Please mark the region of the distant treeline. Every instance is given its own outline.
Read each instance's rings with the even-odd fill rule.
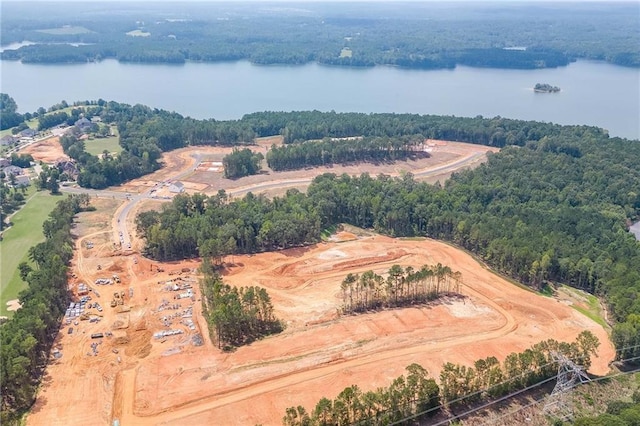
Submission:
[[[573,4],[550,8],[530,5],[502,6],[487,4],[457,6],[405,5],[402,11],[390,9],[388,5],[367,5],[367,11],[342,4],[329,6],[319,3],[295,10],[288,8],[266,10],[260,7],[249,9],[242,5],[181,5],[179,10],[172,5],[150,8],[139,7],[130,11],[131,20],[121,20],[122,10],[111,14],[91,8],[72,8],[62,5],[55,8],[8,5],[3,10],[3,23],[0,34],[4,44],[28,40],[39,44],[24,46],[16,50],[3,50],[1,59],[37,63],[82,63],[112,58],[123,62],[182,63],[189,61],[227,61],[248,60],[257,64],[301,64],[316,62],[321,64],[364,67],[382,65],[427,69],[453,68],[457,65],[483,67],[528,69],[563,66],[578,58],[602,60],[625,66],[640,66],[640,36],[637,30],[637,7],[632,4],[607,5],[606,14],[596,5]]]
[[[72,195],[58,203],[43,225],[46,240],[29,249],[29,259],[33,262],[35,269],[23,262],[19,268],[21,277],[29,286],[18,295],[22,307],[16,311],[12,319],[0,327],[0,377],[1,403],[0,424],[19,424],[18,420],[35,401],[36,392],[50,354],[51,347],[60,327],[60,323],[70,299],[67,284],[67,266],[73,255],[74,242],[70,232],[74,215],[88,207],[90,198],[86,195]]]
[[[407,374],[394,379],[390,385],[365,392],[356,385],[347,386],[335,399],[321,398],[311,413],[301,406],[287,408],[282,421],[285,426],[389,425],[413,419],[425,421],[447,410],[454,413],[470,404],[497,398],[552,377],[557,373],[557,366],[551,353],[556,351],[581,366],[589,367],[599,345],[598,339],[588,331],[583,331],[572,344],[551,339],[541,342],[522,352],[509,354],[502,364],[494,356],[476,360],[473,367],[448,362],[444,365],[439,377],[440,384],[428,376],[428,371],[418,364],[412,364],[406,367]]]

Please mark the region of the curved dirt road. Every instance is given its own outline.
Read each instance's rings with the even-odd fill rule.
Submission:
[[[538,335],[569,339],[576,322],[582,321],[569,307],[556,305],[551,299],[542,299],[518,288],[487,271],[475,263],[464,275],[463,295],[491,311],[491,323],[479,328],[459,328],[448,334],[417,334],[410,330],[398,336],[384,334],[383,321],[390,315],[402,318],[401,311],[325,320],[316,325],[312,320],[306,328],[287,330],[279,341],[277,336],[258,342],[231,355],[219,355],[209,343],[200,348],[187,350],[184,355],[162,357],[158,348],[149,359],[130,359],[116,370],[108,402],[109,421],[118,419],[121,425],[168,424],[251,424],[255,423],[278,424],[285,410],[273,406],[292,400],[286,406],[301,404],[308,408],[315,395],[301,401],[306,389],[317,392],[328,383],[337,388],[336,382],[359,383],[367,373],[406,360],[443,358],[456,363],[476,355],[466,354],[481,343],[486,353],[518,341],[539,341]],[[265,255],[235,257],[243,265],[236,274],[224,278],[235,285],[262,285],[262,280],[273,284],[268,290],[277,309],[280,302],[286,302],[292,316],[297,315],[294,306],[315,298],[327,290],[324,281],[340,282],[345,273],[342,268],[320,273],[300,268],[310,268],[320,251],[334,248],[345,251],[353,245],[367,245],[367,238],[358,241],[320,246],[280,259],[281,254],[275,254],[258,263]],[[133,254],[127,250],[133,221],[131,215],[141,201],[152,198],[150,188],[131,196],[117,191],[89,191],[70,187],[67,192],[84,192],[109,198],[130,199],[118,208],[111,221],[111,230],[92,233],[78,240],[77,268],[80,276],[89,283],[92,272],[82,251],[83,241],[108,233],[117,242],[122,232],[124,255]],[[305,339],[309,332],[316,336],[328,330],[341,330],[356,324],[349,333],[360,337],[359,327],[370,322],[382,330],[378,340],[350,343],[344,351],[341,346],[330,347],[323,356],[323,347],[295,347],[266,355],[268,344],[284,347],[291,340]],[[414,175],[421,178],[450,172],[477,162],[486,154],[475,152],[438,166],[414,171]],[[228,190],[228,195],[239,196],[247,192],[292,187],[307,184],[313,179],[303,178],[258,183]],[[445,244],[414,242],[421,254],[439,251],[438,260],[456,270],[461,258],[455,248],[435,248]],[[129,257],[122,257],[135,289],[153,288],[157,278],[142,278]],[[181,179],[193,172],[202,157],[197,153],[177,174],[163,181]],[[375,268],[387,268],[396,263],[416,265],[411,253],[376,263]],[[371,248],[388,244],[390,250],[410,243],[373,236]],[[189,381],[191,376],[196,378],[184,394],[176,398],[163,386],[178,386]],[[264,417],[237,418],[234,414],[254,406]],[[168,372],[173,365],[185,365],[195,360],[202,360],[202,367]],[[278,275],[279,269],[300,279],[290,286],[282,284],[284,277]],[[226,370],[211,383],[202,379],[219,368]],[[602,358],[613,356],[608,339],[601,351]],[[349,272],[358,273],[371,268],[370,264],[349,267]],[[158,382],[148,380],[149,373],[158,371]],[[227,377],[238,377],[233,385],[225,382]],[[326,396],[332,398],[340,391],[331,390]],[[59,424],[69,423],[64,416],[59,416]],[[432,308],[443,316],[447,309]],[[257,264],[257,271],[251,272],[249,264]],[[428,371],[437,371],[434,360]],[[547,311],[541,303],[553,303]],[[536,328],[541,319],[546,324]],[[603,330],[598,337],[606,339]],[[466,355],[457,359],[453,354]],[[377,377],[380,383],[389,383]]]

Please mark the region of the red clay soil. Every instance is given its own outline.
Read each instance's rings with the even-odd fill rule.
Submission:
[[[42,161],[47,164],[51,164],[62,158],[67,159],[69,158],[65,155],[59,142],[59,137],[53,136],[29,145],[19,151],[22,154],[31,154],[35,161],[38,162]]]
[[[433,240],[401,240],[361,233],[346,228],[326,242],[309,247],[255,255],[228,257],[223,279],[236,286],[258,285],[267,288],[278,316],[286,325],[285,332],[223,354],[209,338],[199,296],[197,261],[166,263],[153,262],[141,256],[142,243],[133,236],[132,251],[119,252],[114,215],[121,201],[101,198],[94,201],[97,211],[80,213],[74,231],[78,236],[69,285],[74,293],[82,281],[93,288],[91,303],[98,302],[103,310],[87,309],[97,321],[81,320],[64,326],[54,342],[63,357],[50,361],[36,402],[26,421],[30,425],[112,424],[117,418],[121,425],[280,424],[287,406],[304,405],[309,411],[322,396],[333,398],[345,387],[355,383],[364,391],[388,384],[413,362],[421,363],[436,379],[444,362],[472,364],[477,359],[493,355],[502,360],[509,354],[549,338],[570,342],[583,330],[591,330],[602,342],[590,372],[604,375],[615,352],[604,329],[560,300],[539,296],[498,277],[461,250]],[[240,196],[245,190],[275,192],[298,185],[304,187],[313,176],[327,171],[352,173],[361,170],[377,173],[426,172],[422,179],[439,179],[462,167],[471,167],[485,160],[488,148],[475,145],[429,141],[433,158],[380,167],[361,165],[247,177],[233,182],[222,178],[219,172],[198,173],[194,155],[200,154],[202,161],[218,162],[227,151],[221,148],[197,147],[179,150],[165,157],[165,168],[119,189],[132,193],[144,190],[189,170],[194,172],[181,179],[189,191],[204,187],[212,194],[221,188]],[[440,262],[463,274],[462,297],[442,300],[431,305],[350,316],[338,316],[341,300],[340,284],[346,275],[371,269],[382,275],[395,263],[416,268]],[[171,291],[172,284],[191,284],[195,297],[176,299],[178,292]],[[110,278],[116,273],[123,282],[111,285],[94,285],[96,278]],[[153,333],[167,329],[182,330],[182,334],[155,339]],[[159,206],[159,199],[134,206],[133,212]],[[116,292],[124,292],[123,305],[110,306]],[[263,150],[278,140],[262,141],[255,149]],[[192,337],[200,334],[205,344],[194,347]],[[193,329],[182,322],[190,309]],[[92,340],[91,333],[108,333],[113,335]],[[133,218],[130,214],[126,222],[134,235]],[[98,343],[94,356],[92,343]]]
[[[193,269],[194,263],[161,265],[165,272],[157,273],[157,265],[137,256],[137,264],[130,255],[122,265],[136,292],[131,304],[130,325],[105,341],[97,357],[86,356],[92,324],[81,324],[85,335],[60,333],[59,341],[65,355],[47,368],[51,379],[45,383],[33,413],[28,417],[28,424],[103,424],[117,418],[121,424],[279,424],[287,406],[302,404],[309,409],[323,396],[333,398],[347,385],[358,384],[364,391],[387,385],[411,363],[420,363],[436,378],[444,362],[473,363],[476,359],[492,355],[501,358],[548,338],[571,342],[581,330],[590,329],[601,341],[599,357],[594,360],[591,373],[604,375],[615,353],[604,329],[564,303],[526,291],[491,273],[467,254],[444,243],[430,240],[410,241],[374,236],[338,243],[324,243],[312,247],[250,256],[233,256],[234,265],[225,272],[225,281],[234,285],[261,285],[269,290],[277,316],[287,324],[284,333],[223,354],[207,338],[204,346],[192,347],[188,333],[158,341],[150,335],[163,328],[158,318],[165,312],[153,313],[162,299],[170,299],[172,294],[162,290],[164,280],[191,277],[191,273],[178,275],[183,267]],[[417,267],[440,262],[463,274],[462,298],[448,298],[432,305],[342,317],[337,314],[341,303],[340,284],[346,273],[360,273],[370,268],[382,275],[393,264]],[[102,329],[116,322],[116,314],[107,304]],[[195,302],[194,318],[205,336],[206,325]],[[80,268],[93,278],[99,273]],[[88,265],[89,256],[78,261]],[[118,356],[111,351],[112,347],[120,350]]]

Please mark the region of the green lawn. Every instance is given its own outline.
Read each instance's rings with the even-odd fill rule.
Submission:
[[[111,136],[106,138],[96,138],[89,140],[85,140],[85,151],[93,155],[100,156],[105,149],[111,153],[119,153],[122,151],[122,147],[119,144],[119,136]]]
[[[16,298],[19,292],[25,288],[26,284],[20,279],[17,267],[20,262],[28,260],[28,251],[30,247],[44,240],[42,224],[62,196],[52,196],[46,191],[40,191],[35,194],[12,218],[13,226],[3,232],[3,239],[0,243],[0,315],[11,315],[6,309],[6,302]],[[32,195],[35,191],[33,186],[28,190]]]

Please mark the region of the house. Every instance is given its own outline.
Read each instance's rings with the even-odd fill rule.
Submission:
[[[12,164],[11,163],[9,159],[5,158],[0,158],[0,168],[3,168],[8,166]]]
[[[91,121],[84,117],[82,117],[74,123],[75,126],[83,132],[90,131],[92,127],[93,129],[94,123],[91,122]]]
[[[54,164],[56,168],[58,168],[61,173],[66,173],[69,177],[75,178],[78,176],[79,172],[77,165],[74,160],[71,160],[67,158],[62,157],[56,160]]]
[[[14,176],[18,176],[22,174],[23,173],[23,169],[19,167],[12,165],[10,165],[5,167],[1,170],[5,173],[6,176],[13,174]]]
[[[29,176],[25,175],[19,175],[21,176],[16,176],[15,183],[16,181],[15,186],[18,187],[25,187],[30,185],[30,180]]]
[[[21,138],[32,138],[36,136],[37,135],[37,131],[33,129],[29,128],[23,130],[17,134]]]
[[[10,135],[6,135],[1,138],[0,139],[0,146],[6,146],[11,145],[17,141],[18,139]]]
[[[66,126],[66,124],[61,124],[50,129],[51,133],[55,136],[61,136],[65,134],[71,132],[70,127]]]
[[[176,181],[177,182],[173,182],[169,187],[169,191],[172,193],[180,193],[184,192],[185,189],[183,183]]]

